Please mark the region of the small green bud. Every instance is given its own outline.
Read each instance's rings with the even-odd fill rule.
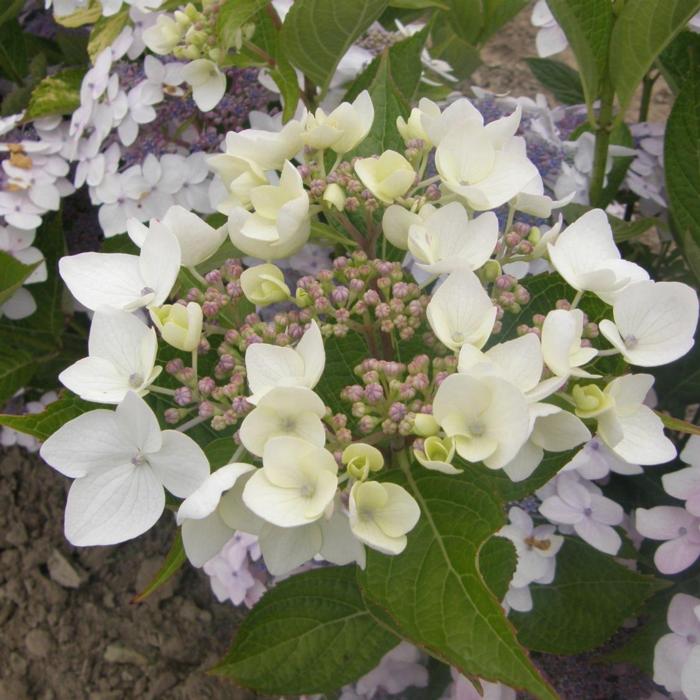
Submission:
[[[540,241],[542,236],[539,228],[533,225],[530,229],[527,239],[531,244],[536,245]]]
[[[257,306],[266,306],[278,302],[284,301],[290,298],[290,291],[284,280],[284,275],[281,269],[270,263],[266,263],[249,268],[241,274],[240,281],[242,290],[246,298]]]
[[[348,472],[352,478],[358,481],[365,481],[371,472],[378,472],[384,467],[384,458],[381,452],[376,448],[370,445],[363,443],[354,443],[345,448],[341,456],[341,461],[346,467]]]
[[[614,406],[614,401],[610,396],[606,394],[596,385],[591,384],[586,386],[578,385],[574,386],[572,392],[576,407],[575,411],[576,415],[582,418],[592,418],[600,415]]]
[[[414,423],[414,428],[413,432],[420,437],[429,437],[435,435],[439,432],[440,426],[432,415],[428,414],[420,413],[415,416]]]
[[[499,262],[495,260],[489,260],[484,264],[483,268],[485,280],[488,282],[493,282],[502,274],[502,270],[501,266]]]

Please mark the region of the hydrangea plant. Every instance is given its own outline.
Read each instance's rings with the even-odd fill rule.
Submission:
[[[76,547],[115,544],[143,535],[167,510],[179,529],[166,562],[144,597],[187,561],[209,573],[216,597],[253,607],[216,671],[258,691],[274,694],[330,693],[344,686],[342,698],[429,685],[423,654],[451,666],[454,682],[443,697],[513,697],[516,688],[541,699],[558,697],[528,652],[575,653],[598,646],[651,599],[666,619],[610,657],[649,665],[648,639],[654,639],[654,680],[692,699],[697,690],[697,591],[689,583],[700,549],[696,436],[684,445],[682,470],[664,467],[652,478],[662,496],[632,480],[673,461],[692,424],[655,409],[654,382],[693,348],[698,316],[697,294],[676,275],[654,281],[642,256],[626,260],[617,244],[635,235],[600,207],[612,201],[634,154],[627,187],[652,206],[664,206],[656,130],[637,129],[643,153],[609,143],[614,96],[623,108],[644,73],[595,63],[598,34],[586,24],[581,2],[551,2],[554,18],[536,9],[540,25],[569,37],[583,71],[579,83],[594,133],[583,133],[586,109],[551,111],[542,102],[477,93],[479,100],[417,98],[419,85],[454,79],[449,65],[426,52],[452,60],[455,35],[467,57],[523,2],[496,11],[490,2],[472,16],[436,3],[317,0],[180,3],[57,1],[53,10],[64,23],[95,23],[87,46],[94,65],[81,76],[69,124],[56,115],[10,116],[0,129],[23,137],[4,146],[2,199],[8,284],[0,299],[8,319],[38,310],[28,328],[40,335],[46,322],[60,326],[60,286],[51,269],[90,317],[89,338],[59,369],[63,395],[39,414],[0,420],[43,441],[41,457],[71,480],[64,533]],[[110,246],[63,256],[56,241],[44,266],[32,232],[65,195],[86,184]],[[624,23],[636,2],[604,2],[598,17],[614,55],[630,50],[651,61],[696,11],[698,2],[675,2],[672,20],[641,50]],[[429,25],[398,26],[407,37],[390,38],[382,26],[360,36],[395,5],[408,14],[438,5]],[[695,114],[696,94],[687,88],[668,139],[676,147]],[[359,64],[341,102],[340,61],[355,40]],[[22,283],[54,284],[51,304],[30,301]],[[682,246],[692,269],[696,228],[689,224]],[[277,101],[282,109],[276,118],[249,111]],[[639,17],[652,26],[661,4],[649,3]],[[688,575],[672,588],[652,572]],[[674,184],[669,198],[688,203],[688,192]],[[44,99],[56,83],[43,81],[34,92]],[[664,542],[651,554],[643,538]],[[627,160],[621,175],[611,156]]]

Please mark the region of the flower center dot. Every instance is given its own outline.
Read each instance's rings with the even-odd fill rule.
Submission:
[[[678,535],[680,536],[684,536],[688,533],[687,528],[683,527],[680,527],[678,530]]]
[[[585,516],[591,517],[592,513],[593,512],[591,507],[586,507],[583,512]]]
[[[140,387],[143,383],[143,376],[138,373],[134,373],[129,376],[129,384],[132,388],[136,388]]]

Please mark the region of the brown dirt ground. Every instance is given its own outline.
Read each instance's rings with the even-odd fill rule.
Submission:
[[[136,541],[116,547],[78,549],[69,545],[63,537],[62,520],[68,481],[45,466],[38,457],[13,448],[0,454],[0,700],[171,700],[248,700],[256,696],[205,673],[225,651],[242,612],[217,602],[210,591],[206,574],[186,568],[142,606],[129,602],[158,569],[173,533],[173,523],[164,517],[153,530]],[[506,26],[484,49],[485,64],[474,76],[473,83],[496,92],[530,95],[542,90],[522,59],[534,54],[534,32],[527,9]],[[659,86],[652,101],[651,119],[664,120],[668,113],[670,94],[666,86]]]

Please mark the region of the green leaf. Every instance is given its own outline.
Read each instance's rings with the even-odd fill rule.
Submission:
[[[186,561],[186,557],[180,529],[178,528],[176,536],[165,559],[163,564],[153,578],[144,589],[132,599],[131,603],[141,603],[173,577]]]
[[[24,122],[47,116],[70,114],[80,105],[80,89],[83,77],[87,71],[83,68],[69,68],[44,79],[33,89],[24,118]]]
[[[700,71],[697,65],[695,69],[685,82],[675,102],[667,125],[664,146],[664,164],[666,175],[666,184],[671,212],[675,225],[674,234],[688,264],[696,277],[700,280]]]
[[[684,29],[691,17],[700,10],[700,0],[626,0],[623,9],[617,19],[611,36],[609,66],[610,74],[620,105],[620,117],[622,117],[638,86],[656,58],[680,31]]]
[[[7,350],[3,347],[0,351],[0,406],[12,397],[16,392],[27,384],[33,375],[36,369],[36,359],[32,353],[26,350]]]
[[[18,15],[25,5],[25,0],[10,0],[9,5],[7,5],[5,9],[0,12],[0,26],[13,19]]]
[[[296,72],[291,64],[285,60],[278,60],[275,68],[270,69],[269,74],[279,89],[284,107],[283,108],[283,121],[285,123],[294,117],[300,97],[300,91],[299,84]]]
[[[355,579],[354,567],[333,567],[311,571],[286,579],[267,592],[243,621],[225,658],[213,669],[214,673],[232,678],[239,684],[265,694],[292,695],[331,692],[367,673],[378,663],[382,656],[401,641],[393,633],[377,623],[367,609]]]
[[[487,487],[465,475],[445,476],[419,467],[414,469],[391,470],[386,477],[407,487],[417,500],[421,510],[421,520],[408,537],[408,545],[401,555],[389,557],[368,549],[366,570],[358,573],[358,579],[368,599],[392,618],[403,636],[443,661],[455,666],[463,674],[502,682],[515,688],[523,689],[542,700],[554,699],[558,696],[540,675],[515,637],[515,631],[505,616],[498,600],[487,585],[503,576],[503,563],[494,561],[493,549],[485,559],[479,560],[479,554],[488,539],[505,524],[503,505]],[[496,551],[502,555],[506,550],[499,544]],[[497,571],[489,571],[486,566],[497,565]]]
[[[216,30],[219,46],[224,52],[235,44],[237,32],[244,25],[252,20],[255,15],[269,4],[270,0],[224,0],[219,11],[216,22]]]
[[[344,235],[328,224],[321,222],[317,219],[313,219],[311,223],[311,239],[315,242],[322,244],[340,245],[346,249],[359,247],[356,242]]]
[[[49,404],[43,412],[35,414],[14,415],[10,414],[0,414],[0,424],[30,435],[41,441],[45,440],[67,422],[90,410],[101,407],[100,406],[86,402],[76,396],[68,394]]]
[[[24,282],[40,264],[40,262],[34,263],[30,265],[26,265],[4,251],[0,251],[0,305],[3,304],[21,287]]]
[[[472,46],[476,45],[479,36],[484,25],[483,6],[482,0],[448,0],[450,8],[444,15],[449,22],[456,35],[465,42]]]
[[[611,0],[548,0],[548,5],[557,21],[564,31],[578,63],[584,93],[589,110],[600,93],[600,84],[607,71],[607,58],[614,19]]]
[[[410,111],[409,104],[396,85],[391,72],[389,52],[385,50],[381,57],[376,74],[368,90],[374,106],[374,119],[372,127],[368,135],[352,154],[360,156],[370,156],[382,153],[389,149],[401,152],[404,148],[404,143],[396,124],[398,116],[407,117]]]
[[[693,68],[700,65],[700,34],[689,31],[681,31],[656,59],[666,81],[675,94],[679,92],[686,78],[692,75]]]
[[[581,104],[585,102],[585,98],[580,76],[578,72],[562,62],[545,58],[525,58],[526,61],[534,76],[544,87],[550,91],[559,102],[569,105]]]
[[[20,85],[24,85],[24,79],[28,70],[28,61],[24,35],[21,27],[17,21],[13,19],[0,26],[0,68],[10,80]]]
[[[517,628],[519,640],[530,649],[553,654],[575,654],[598,646],[604,642],[621,626],[625,619],[637,613],[649,597],[666,586],[666,582],[633,571],[618,563],[610,556],[600,552],[578,539],[566,537],[564,545],[557,556],[555,580],[549,585],[532,584],[530,588],[533,600],[533,611],[527,614],[512,612],[510,616]]]
[[[283,51],[289,60],[316,84],[324,95],[340,60],[357,38],[362,35],[387,7],[387,0],[296,0],[286,16],[281,32],[281,42]]]
[[[215,470],[229,463],[233,455],[236,450],[237,446],[231,436],[223,438],[218,438],[213,440],[203,447],[206,456],[212,469]]]
[[[389,7],[394,8],[412,10],[417,10],[435,7],[444,10],[449,10],[449,4],[448,0],[389,0],[388,5]]]
[[[670,430],[692,435],[700,435],[700,427],[689,422],[666,414],[658,411],[654,411],[659,417],[666,428]]]
[[[492,36],[514,17],[524,8],[528,5],[529,0],[484,0],[484,17],[483,26],[478,38],[477,44],[482,47],[491,36]]]
[[[431,56],[445,61],[452,67],[454,75],[462,80],[466,79],[481,65],[481,57],[478,49],[459,34],[450,21],[448,13],[438,13],[435,18],[431,38],[432,42],[431,51]]]
[[[348,404],[340,400],[340,392],[346,386],[353,383],[358,379],[354,372],[354,368],[366,358],[371,356],[365,340],[361,335],[350,331],[344,338],[337,338],[333,336],[325,339],[326,363],[323,374],[315,390],[334,413],[338,412],[347,413]]]
[[[614,240],[619,243],[635,239],[655,227],[665,228],[666,224],[659,219],[654,217],[646,217],[627,222],[610,214],[606,215],[613,231]],[[562,211],[565,220],[569,225],[581,216],[592,209],[592,207],[576,203],[572,203],[565,206]]]
[[[96,22],[90,33],[87,49],[90,59],[93,63],[99,54],[106,48],[112,44],[122,31],[129,21],[129,13],[127,8],[117,13],[108,17],[100,17]]]
[[[686,404],[695,403],[700,395],[700,352],[696,351],[688,354],[684,357],[670,364],[652,370],[656,377],[655,388],[659,396],[661,406],[665,408],[672,407],[677,411],[683,410]]]

